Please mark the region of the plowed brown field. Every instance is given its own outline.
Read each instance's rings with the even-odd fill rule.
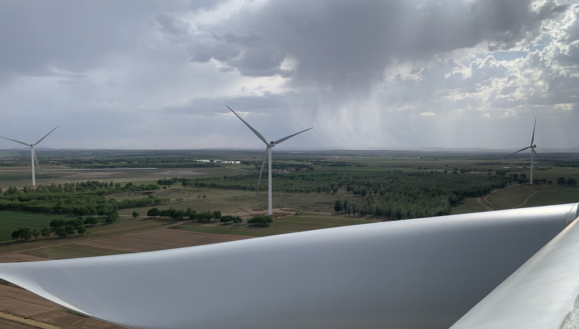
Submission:
[[[150,231],[123,236],[102,239],[76,243],[79,245],[123,251],[128,252],[134,252],[151,251],[169,249],[209,244],[252,238],[247,236],[220,234],[213,234],[167,229],[160,229],[158,230]]]

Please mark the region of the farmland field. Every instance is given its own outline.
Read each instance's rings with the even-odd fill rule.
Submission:
[[[14,211],[0,211],[0,242],[3,241],[11,240],[11,233],[21,227],[28,227],[28,228],[41,230],[48,227],[49,222],[54,219],[63,219],[67,220],[74,217],[69,216],[48,214]]]
[[[475,154],[410,151],[327,151],[294,153],[275,150],[274,155],[273,193],[274,217],[271,226],[259,227],[247,225],[247,219],[267,212],[267,176],[264,171],[259,193],[254,192],[262,151],[178,150],[174,151],[43,151],[38,153],[42,173],[36,177],[42,187],[35,190],[25,186],[31,182],[28,153],[17,151],[5,151],[0,156],[0,210],[0,219],[0,242],[10,240],[12,232],[21,227],[43,229],[54,219],[68,220],[93,216],[99,219],[83,236],[75,233],[63,239],[53,235],[26,242],[5,242],[0,244],[0,262],[38,261],[119,254],[186,247],[304,231],[401,219],[477,212],[575,202],[579,202],[579,187],[556,184],[558,177],[579,179],[579,156],[575,154],[552,154],[541,157],[542,169],[534,172],[540,184],[532,186],[525,185],[529,171],[525,167],[527,158],[504,159],[503,154]],[[119,328],[112,325],[77,315],[7,283],[0,281],[0,327],[14,322],[14,328]],[[240,216],[244,223],[223,225],[216,220],[207,221],[191,220],[187,217],[146,216],[152,207],[168,213],[180,211],[209,212],[220,211],[222,215]],[[106,213],[113,210],[119,214],[113,223],[105,223]],[[222,164],[219,160],[238,160],[240,164]],[[335,209],[338,200],[343,207],[338,213]],[[17,210],[24,208],[34,210],[25,212]]]

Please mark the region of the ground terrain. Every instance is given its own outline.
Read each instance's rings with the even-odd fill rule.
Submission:
[[[335,190],[305,193],[274,192],[274,223],[268,227],[228,224],[146,216],[149,206],[119,209],[120,218],[112,225],[101,221],[84,236],[76,235],[61,239],[54,236],[25,242],[11,242],[10,233],[20,227],[43,229],[53,219],[73,219],[77,216],[17,211],[0,211],[0,262],[19,262],[110,255],[186,247],[273,235],[350,225],[356,225],[391,220],[387,217],[360,216],[334,212],[334,203],[338,199],[362,204],[381,197],[376,192],[370,196],[355,195],[343,185]],[[172,151],[42,151],[38,152],[42,172],[37,177],[37,184],[60,184],[93,180],[119,183],[156,184],[159,179],[182,178],[220,184],[230,182],[230,176],[249,175],[241,182],[250,181],[250,189],[231,189],[183,185],[180,181],[149,191],[117,191],[107,195],[106,199],[138,199],[151,195],[170,200],[156,207],[160,209],[193,209],[198,212],[219,210],[224,215],[236,215],[246,219],[265,213],[267,198],[267,180],[263,179],[259,193],[255,194],[254,185],[257,165],[261,164],[262,152],[194,150]],[[325,151],[321,152],[274,152],[274,162],[283,172],[284,177],[308,177],[314,185],[336,173],[336,182],[360,176],[367,177],[368,187],[384,174],[395,172],[405,175],[454,175],[474,175],[482,177],[493,177],[505,170],[507,175],[530,173],[524,168],[527,158],[506,159],[502,154],[476,154],[397,151]],[[544,179],[545,183],[529,186],[512,179],[504,186],[473,197],[466,197],[450,208],[450,214],[478,212],[574,202],[579,202],[579,187],[557,185],[556,179],[562,176],[579,178],[579,154],[554,154],[542,156],[540,165],[546,170],[535,170],[535,178]],[[0,328],[118,328],[111,325],[73,313],[7,282],[0,281]],[[4,192],[10,186],[21,188],[30,183],[29,153],[18,150],[0,151],[0,187]],[[207,159],[238,160],[243,163],[221,165],[214,163],[202,168],[197,161]],[[388,202],[395,204],[398,197],[393,196]],[[140,214],[136,219],[131,216],[134,211]]]

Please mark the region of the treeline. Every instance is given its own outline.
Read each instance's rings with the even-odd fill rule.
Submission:
[[[46,238],[50,237],[53,233],[60,238],[68,237],[76,233],[82,236],[88,232],[86,227],[92,227],[98,224],[98,218],[92,217],[87,217],[85,218],[79,217],[76,219],[69,220],[55,219],[49,223],[49,227],[41,230],[26,228],[20,228],[11,234],[12,239],[14,240],[26,242],[32,238],[38,239],[38,236],[41,235]],[[103,215],[107,224],[113,223],[119,217],[118,212],[114,211],[111,211]]]
[[[120,183],[92,182],[44,185],[40,185],[36,190],[30,188],[18,189],[10,186],[0,197],[0,210],[14,210],[61,214],[71,214],[79,216],[92,215],[103,216],[110,212],[120,209],[157,205],[169,202],[169,198],[159,198],[152,195],[137,199],[124,199],[120,201],[113,198],[107,199],[106,195],[121,191],[131,190],[135,191],[159,189],[155,184],[143,185],[136,185],[129,183],[122,185]]]
[[[172,208],[166,209],[150,208],[147,213],[147,216],[152,217],[160,217],[169,218],[177,220],[187,219],[199,222],[210,222],[214,220],[224,224],[234,223],[238,225],[244,221],[240,216],[234,216],[230,215],[222,216],[221,211],[208,211],[198,212],[189,207],[187,210],[180,210]],[[247,220],[247,224],[264,227],[270,225],[273,221],[270,216],[255,216]]]
[[[557,180],[557,184],[561,185],[576,186],[577,184],[577,179],[570,177],[567,178],[563,177],[559,177]]]

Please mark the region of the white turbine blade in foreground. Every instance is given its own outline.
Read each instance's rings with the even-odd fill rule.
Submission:
[[[181,329],[187,328],[224,329],[266,328],[287,329],[415,328],[436,329],[448,328],[564,229],[577,216],[577,204],[561,205],[368,224],[281,235],[194,247],[110,256],[24,263],[0,264],[0,277],[77,312],[126,327]],[[549,311],[549,307],[533,310],[539,315]]]
[[[535,118],[534,128],[533,131],[531,143],[530,145],[533,146],[534,140],[535,131],[536,125],[536,119],[538,118]]]
[[[532,151],[537,158],[539,158],[539,157],[535,150],[533,148]]]
[[[21,145],[25,145],[29,147],[31,146],[31,145],[24,142],[19,141],[12,139],[0,136],[0,138],[1,138],[12,141],[18,143],[23,144]]]
[[[578,328],[579,320],[579,253],[579,224],[577,219],[545,246],[499,286],[495,289],[456,323],[450,329],[505,329],[518,328],[533,329],[554,328],[567,329]]]
[[[522,149],[507,155],[508,156],[518,153],[527,149],[532,148],[530,147],[526,147]]]
[[[32,145],[35,146],[39,144],[39,143],[49,135],[55,130],[60,126],[58,126],[56,127],[43,137],[34,144]]]
[[[268,153],[268,147],[266,147],[266,151],[262,161],[262,163],[256,188],[256,196],[257,198],[257,194],[259,187],[261,178],[265,163]]]
[[[231,111],[232,112],[247,126],[263,141],[266,145],[269,144],[263,136],[256,130],[252,127],[245,121],[234,111],[228,106],[227,106]]]
[[[34,159],[37,166],[38,172],[40,175],[41,173],[37,157],[35,149],[33,148]]]
[[[278,144],[292,137],[309,130],[313,129],[313,127],[312,127],[291,135],[278,140],[274,142],[274,144]]]

